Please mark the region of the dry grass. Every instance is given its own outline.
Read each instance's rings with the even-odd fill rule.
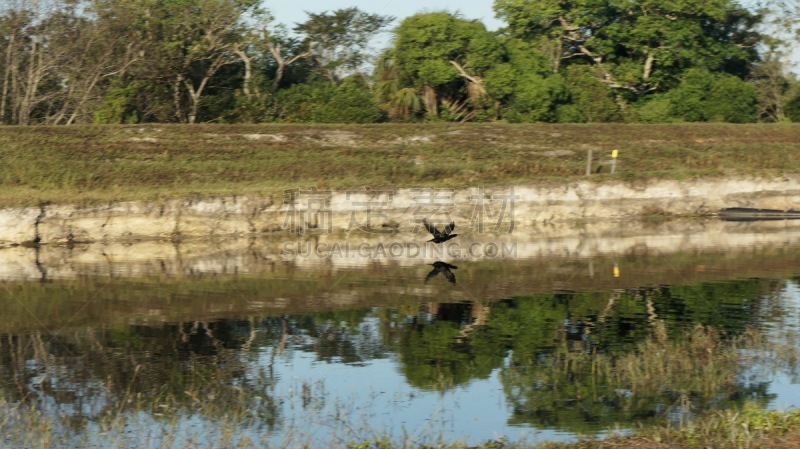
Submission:
[[[584,178],[588,150],[594,151],[593,170],[601,171],[591,179],[607,181],[611,149],[619,149],[616,178],[629,180],[655,178],[681,179],[741,175],[772,176],[798,172],[800,165],[800,124],[764,125],[696,124],[672,125],[632,125],[610,124],[568,125],[450,124],[383,124],[379,125],[191,125],[36,127],[0,127],[0,206],[35,205],[42,202],[69,203],[148,199],[194,195],[269,194],[292,188],[312,186],[336,189],[371,187],[451,187],[484,186],[520,183],[555,183]]]

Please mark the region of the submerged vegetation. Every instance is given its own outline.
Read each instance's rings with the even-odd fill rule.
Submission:
[[[411,124],[384,124],[380,125],[182,125],[39,127],[0,127],[0,206],[148,199],[219,195],[282,194],[285,189],[316,187],[320,189],[437,187],[448,188],[592,180],[617,180],[643,182],[649,179],[692,179],[714,177],[767,177],[796,174],[800,165],[800,124],[752,125],[707,124],[659,125],[586,124],[571,125],[432,124],[421,127]],[[614,177],[609,174],[611,149],[620,150]],[[585,177],[589,150],[593,152],[592,176]]]

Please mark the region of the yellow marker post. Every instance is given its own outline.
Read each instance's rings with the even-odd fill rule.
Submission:
[[[615,264],[613,268],[613,277],[618,278],[620,275],[620,271],[618,266],[615,262]]]
[[[616,161],[618,156],[618,150],[613,148],[611,158],[612,156],[611,167],[611,174],[614,174],[615,172]]]

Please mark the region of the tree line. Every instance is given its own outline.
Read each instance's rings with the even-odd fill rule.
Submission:
[[[445,121],[570,122],[765,122],[800,121],[800,81],[785,68],[785,51],[792,44],[760,30],[796,25],[800,15],[775,3],[771,8],[747,9],[734,0],[699,2],[692,0],[494,0],[494,11],[507,25],[498,31],[488,31],[483,23],[449,12],[423,12],[397,22],[394,17],[367,13],[354,7],[309,14],[291,30],[277,22],[256,0],[12,0],[0,9],[0,124],[52,124],[176,122],[262,123],[267,122],[350,123]],[[375,54],[369,45],[379,33],[388,31],[393,35],[389,47]]]

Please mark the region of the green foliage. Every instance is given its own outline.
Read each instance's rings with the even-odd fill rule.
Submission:
[[[99,124],[126,124],[137,123],[139,119],[137,112],[132,109],[132,103],[139,89],[143,83],[135,81],[123,85],[121,80],[119,80],[107,90],[102,102],[98,105],[94,113],[93,122]]]
[[[485,78],[485,86],[488,94],[493,98],[504,101],[513,95],[519,82],[518,77],[518,73],[515,67],[511,64],[506,62],[497,64],[487,71]]]
[[[791,121],[796,123],[800,123],[800,95],[799,95],[788,102],[786,108],[786,115]]]
[[[505,43],[506,53],[506,60],[487,70],[485,78],[486,90],[489,96],[503,103],[503,117],[512,122],[531,122],[554,121],[556,117],[556,105],[567,100],[567,90],[562,77],[549,71],[546,57],[529,43],[516,39],[511,39]]]
[[[473,20],[465,20],[456,15],[445,12],[433,12],[413,15],[403,20],[396,30],[393,48],[384,55],[384,59],[391,60],[391,64],[381,64],[384,70],[378,75],[384,83],[393,82],[395,92],[408,87],[422,92],[420,96],[429,119],[461,120],[475,118],[475,111],[480,111],[487,105],[485,88],[483,82],[486,72],[503,59],[504,49],[497,35],[488,31],[481,22]],[[390,104],[397,101],[391,95],[384,99],[387,109],[398,109]],[[438,109],[440,102],[445,107],[440,114]],[[453,109],[464,109],[459,113]]]
[[[459,334],[458,324],[445,321],[436,321],[428,325],[422,326],[404,334],[397,350],[399,354],[405,376],[410,384],[418,388],[436,390],[445,390],[465,383],[472,379],[476,373],[472,372],[474,368],[469,354],[451,350],[451,346]],[[480,373],[480,377],[487,377],[493,367],[487,367]]]
[[[670,116],[686,121],[726,121],[736,123],[744,123],[756,121],[756,112],[757,94],[754,86],[734,76],[726,74],[714,74],[702,69],[692,69],[687,71],[679,86],[667,94],[671,109]]]
[[[329,83],[318,82],[313,84],[297,84],[277,94],[276,101],[279,105],[278,112],[278,119],[290,123],[306,122],[315,123],[373,123],[381,120],[382,112],[373,101],[373,96],[366,86],[351,77],[337,86]]]
[[[390,115],[397,117],[408,118],[412,117],[423,110],[423,108],[419,97],[413,88],[405,88],[397,91],[393,94],[387,105],[390,111]]]
[[[719,121],[733,123],[750,123],[755,121],[756,117],[757,94],[755,86],[731,75],[722,74],[718,76],[708,96],[706,110],[710,121]]]
[[[556,121],[559,123],[582,123],[586,121],[578,105],[571,103],[557,105],[556,112]]]
[[[271,96],[263,95],[252,96],[248,97],[237,91],[234,95],[235,106],[225,113],[226,122],[235,123],[259,123],[268,122],[274,119],[271,115],[272,100]]]
[[[579,122],[611,122],[620,120],[620,114],[613,98],[614,93],[605,84],[601,82],[590,67],[574,65],[567,68],[566,76],[566,84],[573,108],[568,108],[569,112],[562,111],[559,120]]]
[[[757,57],[754,48],[760,37],[753,30],[760,20],[760,16],[749,12],[732,0],[699,3],[688,0],[667,1],[649,0],[632,2],[624,0],[544,0],[540,1],[496,0],[495,7],[498,16],[508,22],[511,36],[540,45],[551,57],[553,67],[559,70],[561,65],[578,66],[587,64],[595,68],[594,76],[616,90],[624,91],[634,101],[653,92],[666,92],[676,84],[685,71],[694,67],[744,76]],[[615,120],[619,118],[612,107],[603,113],[593,108],[587,113],[587,104],[596,101],[584,98],[578,108],[586,120]]]
[[[335,86],[328,83],[318,83],[314,84],[296,84],[287,89],[280,91],[276,96],[276,103],[279,105],[277,109],[277,119],[281,121],[289,123],[308,122],[313,122],[314,118],[314,111],[318,108],[322,107],[335,89]]]
[[[627,120],[649,123],[668,121],[721,121],[736,122],[800,120],[797,103],[779,61],[756,53],[775,40],[755,33],[763,17],[733,0],[698,1],[622,0],[495,0],[495,11],[509,26],[501,32],[489,32],[481,22],[443,11],[414,14],[403,20],[396,29],[391,48],[374,62],[367,43],[395,19],[388,16],[365,13],[354,7],[315,13],[294,28],[301,35],[289,38],[284,25],[275,25],[255,0],[61,2],[42,13],[30,10],[31,2],[18,2],[0,12],[0,78],[5,79],[0,97],[0,121],[10,124],[48,124],[162,122],[261,122],[273,120],[339,122],[351,116],[356,123],[377,121],[372,102],[391,120],[470,121],[504,119],[513,122],[601,122]],[[321,104],[328,94],[314,87],[294,90],[276,116],[271,94],[297,84],[313,84],[324,78],[336,84],[361,72],[373,61],[376,99],[358,107],[363,95],[354,89],[336,94],[341,115]],[[298,98],[318,101],[318,105],[300,105]],[[757,103],[753,103],[753,90],[743,79],[756,86]]]
[[[634,105],[633,116],[633,121],[644,123],[665,123],[675,121],[671,115],[672,104],[668,96],[661,94],[657,94],[641,100]]]
[[[487,327],[506,338],[511,350],[510,367],[501,369],[500,374],[508,400],[514,406],[514,422],[548,426],[558,423],[560,428],[570,427],[572,431],[587,432],[628,420],[627,416],[646,416],[658,408],[658,404],[670,403],[682,395],[691,396],[694,405],[701,409],[731,406],[737,403],[736,395],[721,401],[721,393],[735,389],[752,398],[769,399],[766,389],[735,383],[742,347],[753,347],[756,340],[747,330],[750,317],[722,316],[718,308],[720,303],[743,305],[760,294],[758,280],[726,283],[631,289],[610,301],[604,295],[571,292],[514,299],[495,304]],[[650,326],[628,327],[629,317],[646,315],[648,307],[657,315],[671,309],[680,315],[679,322],[699,323],[688,329],[666,316],[650,322]]]
[[[508,109],[505,116],[510,122],[531,122],[556,121],[556,106],[567,98],[567,89],[563,78],[557,74],[546,78],[537,75],[532,75],[520,79],[513,94],[508,101]]]
[[[372,123],[380,121],[383,115],[381,111],[373,101],[373,95],[366,86],[355,79],[351,78],[338,85],[328,100],[315,114],[315,121],[322,123]]]
[[[412,15],[402,21],[395,32],[393,52],[395,63],[400,71],[399,76],[404,83],[418,87],[427,86],[441,86],[456,81],[459,77],[458,71],[449,61],[456,61],[475,70],[486,69],[493,54],[500,50],[490,34],[481,22],[464,20],[457,16],[446,12],[433,12]],[[475,49],[481,50],[481,54],[474,54]]]
[[[671,103],[671,115],[685,121],[704,121],[708,119],[705,109],[705,100],[714,82],[714,75],[706,70],[700,69],[692,69],[687,71],[678,87],[670,92],[668,96]]]

